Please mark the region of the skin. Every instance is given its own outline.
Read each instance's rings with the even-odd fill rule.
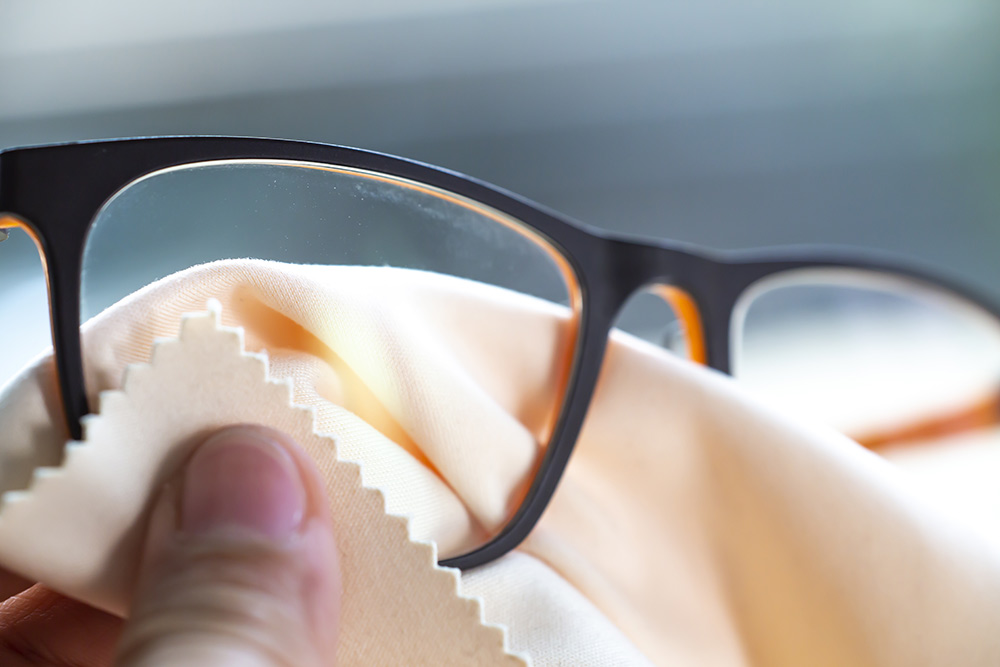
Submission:
[[[222,430],[201,445],[178,475],[164,486],[152,511],[130,615],[126,621],[68,598],[5,570],[0,572],[0,664],[15,667],[31,665],[144,667],[160,665],[258,665],[262,667],[334,665],[341,589],[336,546],[322,484],[316,469],[295,443],[282,434],[258,427],[239,426]],[[224,465],[229,472],[221,483],[213,468]],[[222,505],[211,489],[225,486]],[[269,487],[260,480],[279,479]]]

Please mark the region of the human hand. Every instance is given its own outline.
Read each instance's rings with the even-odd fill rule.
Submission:
[[[0,570],[0,650],[0,664],[16,667],[31,665],[115,665],[122,667],[229,665],[332,665],[339,621],[341,584],[337,567],[337,552],[322,483],[310,460],[286,436],[262,427],[241,426],[224,429],[199,446],[182,471],[162,489],[152,511],[129,619],[123,620]]]

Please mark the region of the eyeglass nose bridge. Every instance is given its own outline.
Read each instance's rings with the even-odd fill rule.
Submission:
[[[739,292],[726,280],[728,265],[724,260],[701,249],[679,243],[648,243],[638,240],[620,237],[611,239],[613,276],[620,295],[620,309],[635,294],[645,291],[651,293],[664,301],[684,327],[688,345],[688,355],[692,360],[725,372],[729,371],[729,333],[731,314],[731,303]]]

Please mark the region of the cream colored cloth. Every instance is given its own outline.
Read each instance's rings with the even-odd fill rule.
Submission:
[[[85,421],[85,442],[70,445],[61,467],[41,469],[26,492],[7,493],[0,508],[0,550],[8,567],[113,612],[125,614],[152,489],[157,489],[206,434],[226,424],[262,421],[295,437],[323,473],[343,563],[344,588],[337,665],[382,665],[409,664],[523,667],[525,661],[506,652],[502,628],[484,626],[478,602],[460,594],[457,572],[437,567],[434,546],[410,541],[405,519],[385,514],[382,492],[362,487],[359,466],[337,460],[334,440],[315,434],[312,410],[291,405],[290,383],[269,380],[266,357],[244,354],[239,330],[219,330],[215,313],[185,317],[179,341],[160,341],[154,348],[151,363],[129,366],[122,391],[106,391],[100,395],[99,414]],[[70,553],[72,557],[53,562],[54,553]],[[379,628],[378,641],[373,641],[371,628]]]
[[[543,520],[518,552],[462,576],[461,594],[481,597],[486,622],[506,626],[509,648],[539,665],[987,665],[1000,664],[1000,552],[996,542],[939,512],[890,465],[838,435],[798,425],[747,397],[729,380],[624,337],[611,344],[598,390],[566,477]],[[150,286],[89,324],[84,338],[89,388],[117,389],[126,364],[147,360],[155,337],[177,335],[181,313],[201,311],[208,297],[220,300],[225,324],[243,326],[249,350],[267,349],[272,377],[293,379],[294,403],[314,406],[317,430],[335,436],[340,457],[361,461],[364,483],[384,490],[388,512],[426,517],[410,525],[414,538],[439,538],[443,549],[458,548],[474,529],[500,520],[517,479],[539,453],[531,435],[540,428],[530,399],[545,395],[565,324],[560,312],[537,301],[457,279],[396,269],[304,267],[241,260],[198,267]],[[43,362],[8,389],[0,405],[0,489],[24,488],[34,468],[62,463],[62,442],[50,364]],[[55,524],[53,520],[0,542],[0,561],[83,599],[116,608],[128,579],[107,574],[130,569],[127,556],[106,543],[39,551],[38,558],[24,558]],[[370,620],[355,627],[348,642],[377,646],[399,641]],[[223,415],[235,399],[224,378],[209,377],[220,388],[198,398]],[[86,548],[110,554],[97,573],[73,565],[87,559]],[[427,573],[414,571],[414,587],[400,604],[413,604]],[[372,557],[391,566],[395,552],[389,542]],[[426,641],[418,632],[402,635],[411,647]],[[487,644],[499,646],[496,629],[486,628]],[[434,462],[438,475],[421,465],[421,453]],[[101,517],[93,517],[93,536],[101,537]],[[493,472],[494,485],[481,484],[483,471]],[[115,498],[114,487],[91,490]],[[348,410],[326,399],[348,399]],[[274,399],[274,415],[289,407]]]

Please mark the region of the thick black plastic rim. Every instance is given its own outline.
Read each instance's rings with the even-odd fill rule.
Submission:
[[[741,295],[758,280],[783,271],[802,268],[855,268],[900,276],[953,292],[999,318],[1000,307],[980,294],[917,265],[874,254],[810,248],[720,254],[680,243],[621,236],[590,228],[514,194],[455,172],[384,154],[333,145],[274,139],[231,137],[158,137],[75,143],[14,149],[0,152],[0,216],[14,217],[35,234],[44,255],[50,298],[53,344],[66,423],[73,438],[81,438],[80,419],[90,411],[85,391],[79,329],[81,270],[86,235],[99,211],[116,192],[137,179],[162,169],[207,161],[241,159],[269,159],[313,162],[378,172],[435,187],[487,205],[535,230],[563,254],[576,276],[582,300],[575,356],[563,406],[539,472],[520,509],[500,534],[490,542],[469,553],[442,561],[442,565],[468,569],[495,560],[521,543],[536,524],[555,491],[580,431],[601,367],[608,335],[619,310],[633,293],[652,284],[669,284],[685,290],[695,300],[703,320],[708,364],[722,372],[730,372],[730,328],[733,310]]]

